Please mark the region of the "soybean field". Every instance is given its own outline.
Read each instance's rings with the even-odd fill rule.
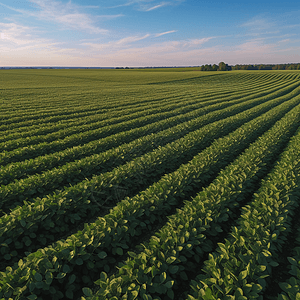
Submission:
[[[59,299],[90,299],[194,300],[241,299],[292,300],[300,298],[300,71],[255,71],[201,72],[196,69],[90,70],[0,70],[0,299],[54,300]]]

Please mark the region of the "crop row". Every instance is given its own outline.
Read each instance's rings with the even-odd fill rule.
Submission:
[[[132,241],[151,229],[153,225],[161,220],[185,199],[199,191],[205,184],[210,182],[220,170],[234,160],[247,146],[268,129],[289,110],[299,103],[299,96],[274,108],[240,127],[225,137],[216,140],[207,148],[194,157],[189,163],[181,165],[175,172],[165,175],[157,182],[144,191],[130,199],[126,198],[120,202],[106,215],[65,240],[58,241],[53,245],[30,254],[13,267],[8,267],[1,274],[2,283],[8,293],[13,292],[15,296],[23,294],[39,294],[44,290],[53,294],[53,299],[64,297],[61,290],[72,285],[68,294],[77,287],[73,284],[76,279],[75,268],[80,267],[79,273],[83,272],[82,268],[87,268],[84,283],[90,283],[94,268],[98,271],[102,269],[108,272],[115,256],[119,256],[131,245]],[[47,224],[51,228],[51,213],[54,217],[60,214],[71,218],[72,212],[66,210],[73,204],[77,214],[83,210],[95,208],[106,200],[103,196],[97,203],[90,202],[93,190],[96,192],[105,191],[105,184],[103,175],[83,183],[81,190],[81,199],[74,197],[67,199],[67,193],[61,196],[53,197],[52,207],[48,206],[48,213],[39,215],[45,217],[42,222],[38,224],[39,212],[45,209],[47,199],[41,199],[38,204],[28,205],[28,211],[37,209],[32,220],[26,220],[26,216],[21,216],[14,226],[18,225],[35,239],[34,232],[39,228],[41,233],[46,231],[40,227]],[[115,172],[107,173],[111,176],[108,183],[112,185],[122,177],[122,169],[126,171],[126,167],[119,167]],[[191,147],[204,133],[203,128],[198,135],[194,132],[184,139]],[[145,170],[144,159],[140,158],[139,164],[135,159],[127,165],[135,166],[133,175],[140,173],[138,169]],[[142,179],[140,175],[136,175],[136,180],[123,180],[130,189],[139,184]],[[13,241],[15,235],[10,233],[4,242],[7,245],[3,249],[11,247],[17,248]],[[53,225],[52,232],[65,226],[61,223],[64,218],[52,220]],[[171,143],[166,149],[166,157],[173,157],[176,153],[174,149],[175,144]],[[225,119],[233,122],[235,116],[238,121],[242,114],[247,115],[250,111]],[[261,110],[265,104],[256,107],[256,113]],[[3,255],[10,260],[8,256],[11,251]],[[7,221],[7,227],[11,226],[12,222]],[[177,143],[185,147],[180,139]],[[149,159],[156,156],[148,154]],[[155,164],[156,158],[149,162]],[[218,126],[220,131],[223,126]],[[154,166],[152,171],[158,167]],[[107,256],[107,252],[112,254]],[[212,129],[211,124],[208,128]]]
[[[117,107],[111,110],[106,112],[100,109],[97,111],[86,116],[79,117],[75,114],[72,118],[68,118],[64,119],[63,115],[61,120],[56,121],[52,122],[41,123],[34,125],[28,126],[30,125],[21,123],[19,127],[9,130],[5,130],[5,136],[3,133],[1,136],[1,141],[29,136],[34,135],[40,135],[49,133],[63,129],[68,126],[74,125],[78,120],[78,125],[86,123],[87,124],[94,122],[98,117],[98,121],[99,121],[108,117],[115,117],[120,116],[121,111],[123,116],[135,111],[139,111],[141,107],[146,107],[149,105],[153,107],[161,105],[162,107],[164,104],[169,105],[171,100],[167,99],[162,99],[159,103],[155,103],[158,101],[150,101],[147,105],[134,104],[130,103],[124,108],[119,108]],[[182,102],[182,96],[177,95],[172,103]],[[22,128],[21,125],[25,125]]]
[[[184,207],[175,214],[168,218],[167,224],[146,243],[141,246],[142,250],[140,254],[129,253],[130,258],[119,268],[117,273],[108,278],[104,271],[97,283],[101,287],[91,299],[99,300],[112,299],[128,299],[132,298],[147,299],[159,299],[163,295],[168,295],[169,299],[174,299],[174,294],[178,294],[178,287],[183,279],[187,281],[189,273],[197,271],[199,264],[205,253],[213,250],[212,241],[224,230],[227,219],[235,219],[239,204],[244,202],[254,191],[258,181],[265,175],[268,169],[265,165],[270,165],[279,154],[298,127],[300,119],[300,104],[288,113],[256,141],[230,165],[226,167],[210,185],[202,191],[190,202],[186,202]],[[88,289],[84,289],[86,294],[92,293]]]
[[[109,117],[114,117],[120,116],[120,112],[124,116],[137,111],[142,110],[146,107],[150,107],[153,108],[157,106],[170,105],[170,99],[162,99],[159,103],[153,102],[155,103],[150,102],[146,105],[132,105],[128,104],[126,108],[116,109],[105,113],[101,112],[84,117],[79,118],[77,117],[65,120],[61,120],[55,123],[48,123],[16,128],[13,130],[6,130],[5,134],[0,134],[0,142],[2,143],[6,141],[27,137],[27,136],[44,135],[60,131],[75,124],[78,126],[84,124],[89,124],[96,121],[100,121],[105,119]],[[172,104],[181,103],[186,97],[177,95],[176,99],[172,99]],[[189,96],[189,101],[186,103],[196,103],[202,101],[198,98]],[[212,97],[207,97],[203,102],[211,100],[215,98],[220,100],[220,97],[214,96]],[[227,99],[228,95],[224,98]]]
[[[297,93],[299,89],[295,88],[298,84],[297,83],[285,88],[279,92],[275,92],[266,97],[259,97],[251,101],[246,101],[248,97],[228,102],[223,102],[197,109],[194,111],[178,116],[173,112],[175,116],[168,119],[155,122],[145,126],[116,134],[103,139],[90,142],[83,145],[71,148],[58,152],[36,157],[37,158],[9,164],[2,168],[0,174],[0,181],[2,185],[6,184],[15,179],[20,179],[42,171],[56,167],[70,161],[78,159],[100,152],[105,151],[118,145],[140,137],[144,135],[157,132],[176,125],[181,122],[190,120],[195,117],[207,114],[207,115],[190,122],[191,130],[194,130],[208,123],[233,114],[238,112],[242,109],[248,108],[260,102],[272,99],[277,95],[288,93],[277,100],[287,100]],[[49,144],[41,144],[45,147],[37,147],[43,153],[49,148]],[[5,154],[8,160],[16,151]],[[76,136],[68,140],[77,144]],[[20,154],[29,155],[25,147]],[[3,187],[2,190],[7,189]],[[121,126],[122,122],[118,127],[117,128]]]
[[[134,119],[143,116],[158,113],[167,112],[176,109],[183,109],[183,102],[185,102],[184,108],[185,110],[196,108],[205,105],[205,103],[209,104],[208,99],[204,101],[194,100],[185,101],[187,100],[180,99],[176,102],[173,98],[172,104],[167,102],[167,105],[163,107],[163,103],[149,105],[145,107],[139,106],[136,108],[128,107],[122,110],[122,117],[117,117],[120,113],[120,109],[109,113],[104,111],[97,115],[98,121],[91,117],[88,119],[84,118],[82,122],[88,122],[82,125],[80,121],[78,125],[67,128],[63,128],[62,130],[51,133],[51,132],[45,135],[41,128],[39,131],[39,135],[35,134],[38,132],[26,132],[27,136],[26,136],[11,140],[11,135],[6,135],[4,139],[0,144],[0,150],[5,151],[9,151],[24,146],[28,147],[30,145],[44,142],[48,142],[70,136],[72,134],[77,134],[87,130],[91,130],[110,125]],[[279,85],[268,89],[264,85],[264,92],[259,91],[262,95],[266,95],[274,90],[282,86],[282,84],[276,84]],[[232,100],[235,98],[242,98],[240,93],[234,97],[230,94],[229,99]],[[253,97],[257,96],[254,91],[252,91]],[[225,97],[221,101],[225,101],[229,98]],[[50,128],[46,127],[46,132],[48,132]],[[214,101],[220,101],[218,98]],[[180,114],[180,111],[176,112]],[[190,104],[195,105],[194,107]]]
[[[280,282],[279,285],[282,291],[280,295],[278,295],[278,300],[292,300],[296,299],[297,300],[300,296],[300,241],[300,228],[297,229],[296,240],[296,245],[297,245],[293,250],[293,255],[290,257],[288,257],[289,265],[289,275],[292,275],[284,282]],[[299,202],[299,198],[298,196],[298,200]]]
[[[88,117],[71,119],[66,122],[50,124],[36,128],[33,130],[28,129],[26,132],[15,132],[1,137],[1,142],[0,147],[4,147],[3,143],[6,142],[5,150],[7,151],[12,148],[14,143],[18,143],[19,147],[22,145],[22,138],[24,144],[26,137],[30,145],[42,141],[49,141],[54,138],[61,138],[65,135],[69,135],[73,133],[80,132],[106,125],[119,123],[129,119],[129,115],[133,114],[132,118],[136,118],[140,116],[152,114],[156,112],[160,112],[167,111],[171,109],[175,109],[182,106],[183,99],[178,100],[174,100],[171,105],[168,101],[165,106],[163,103],[151,105],[135,107],[129,106],[120,110],[118,109],[111,111],[102,111]],[[188,105],[197,103],[197,101],[186,101]]]
[[[171,105],[169,99],[165,99],[157,103],[157,101],[150,102],[145,105],[135,104],[127,105],[126,108],[119,108],[107,111],[104,110],[93,115],[87,117],[70,119],[68,120],[63,120],[64,122],[46,124],[44,125],[34,126],[34,128],[26,127],[24,129],[28,128],[25,132],[20,131],[10,133],[12,134],[7,133],[6,135],[1,137],[0,141],[3,142],[11,140],[16,142],[16,139],[33,136],[37,139],[42,137],[35,137],[40,135],[40,136],[57,132],[59,138],[60,131],[66,134],[71,134],[66,130],[66,126],[74,125],[76,121],[77,123],[75,127],[80,127],[83,125],[88,125],[91,123],[102,121],[106,121],[105,125],[109,124],[113,124],[117,122],[121,122],[123,120],[128,120],[128,115],[141,112],[145,115],[155,113],[151,111],[156,108],[160,108],[162,110],[157,110],[157,112],[161,112],[166,111],[177,108],[182,106],[184,100],[187,107],[192,104],[196,104],[200,102],[205,102],[210,101],[210,98],[213,99],[214,97],[209,97],[204,100],[197,99],[193,99],[193,97],[189,97],[189,100],[179,96],[172,99]],[[79,129],[70,127],[71,132],[75,130]],[[80,130],[84,132],[84,127]],[[120,112],[122,115],[120,118]],[[113,120],[109,119],[113,118]]]
[[[195,124],[188,124],[191,126],[191,130],[196,129],[195,125],[200,126],[210,122],[214,121],[223,116],[228,116],[225,111],[229,111],[229,115],[238,111],[232,111],[231,107],[227,110],[221,109],[245,101],[245,99],[240,99],[234,101],[217,103],[206,107],[197,109],[191,112],[185,114],[172,117],[166,120],[162,120],[142,127],[130,130],[125,133],[123,132],[110,136],[105,139],[90,142],[81,146],[74,147],[70,149],[52,154],[41,156],[35,159],[27,160],[13,164],[10,164],[2,168],[0,178],[1,178],[0,183],[5,184],[14,179],[22,178],[24,174],[28,175],[58,166],[60,164],[94,154],[100,151],[104,151],[119,144],[142,136],[146,133],[153,133],[175,125],[181,122],[190,120],[195,117],[207,114],[206,116],[201,119],[202,123],[197,120],[193,121]],[[216,110],[221,110],[218,112],[212,112]],[[112,141],[109,143],[106,141]],[[237,106],[241,107],[242,105]]]
[[[295,210],[299,205],[300,181],[300,130],[297,134],[293,137],[272,171],[262,182],[260,189],[254,195],[251,203],[243,208],[242,214],[237,222],[237,226],[232,229],[230,235],[223,243],[219,243],[215,252],[210,255],[208,260],[204,262],[204,274],[199,275],[192,283],[193,292],[188,299],[231,299],[263,299],[263,293],[267,285],[267,277],[271,276],[273,269],[278,266],[277,259],[287,240],[291,225],[291,221]],[[294,266],[297,261],[291,261]]]
[[[19,109],[10,107],[8,110],[8,113],[2,109],[1,112],[3,113],[0,118],[1,122],[5,120],[7,121],[10,120],[15,122],[19,121],[23,121],[30,118],[34,119],[38,117],[38,116],[49,117],[57,115],[66,115],[78,112],[78,108],[80,111],[83,107],[92,109],[91,100],[84,101],[81,99],[77,103],[73,101],[69,104],[61,103],[56,103],[50,102],[51,108],[47,108],[44,102],[40,109],[32,100],[33,105],[26,108],[25,112],[23,108]],[[143,106],[143,104],[147,104],[153,102],[153,95],[146,97],[143,94],[142,101],[137,101],[133,103],[131,98],[129,101],[125,99],[118,105],[118,109],[124,109],[129,103],[132,107],[139,106]],[[106,100],[106,101],[97,106],[105,111],[112,109],[115,109],[115,101],[110,101]],[[164,95],[163,99],[159,97],[156,101],[166,100],[175,99],[181,95],[182,91],[180,93],[176,92],[176,93],[170,92]],[[275,77],[272,81],[261,80],[257,79],[259,81],[250,83],[257,88],[259,86],[258,82],[263,85],[271,83],[274,84]],[[215,89],[212,91],[217,95],[224,95],[226,89],[221,89],[223,90],[217,93]],[[248,84],[245,88],[247,90],[251,90],[251,85]],[[198,96],[207,98],[207,93]],[[37,103],[41,103],[40,99]]]
[[[2,115],[0,119],[5,119],[10,118],[10,116],[14,117],[19,114],[23,117],[32,112],[36,114],[47,113],[51,113],[56,111],[67,112],[71,106],[74,111],[81,106],[87,106],[97,102],[100,104],[100,108],[107,109],[111,109],[117,107],[124,107],[130,104],[142,105],[147,103],[147,102],[155,100],[153,95],[146,95],[140,92],[139,88],[135,88],[130,90],[124,90],[127,92],[122,94],[122,102],[116,103],[117,98],[113,96],[113,91],[109,88],[108,93],[100,93],[100,100],[102,100],[102,96],[104,101],[99,103],[99,98],[93,90],[89,91],[84,87],[85,93],[80,93],[78,98],[77,90],[73,91],[70,96],[66,93],[62,96],[67,96],[64,102],[61,101],[61,93],[59,93],[59,97],[51,99],[52,101],[45,102],[40,99],[44,96],[47,100],[48,95],[45,93],[38,93],[38,95],[42,97],[32,98],[31,96],[26,106],[26,110],[24,113],[24,104],[21,104],[22,98],[12,99],[4,104],[1,108]],[[167,89],[163,88],[164,93],[159,95],[159,91],[163,90],[161,86],[157,91],[157,102],[169,98],[173,98],[181,94],[187,92],[180,88],[172,89]],[[221,94],[230,89],[226,86],[219,90],[213,89],[212,92]],[[236,80],[240,77],[244,78],[245,74],[236,74]],[[204,97],[210,89],[208,84],[204,92]],[[269,74],[273,80],[277,77],[275,74]],[[233,83],[233,79],[228,81]]]
[[[144,96],[140,99],[133,102],[130,98],[127,100],[123,98],[121,102],[116,103],[116,101],[112,96],[112,99],[106,99],[100,103],[96,103],[93,101],[89,104],[82,101],[81,99],[78,107],[65,109],[60,108],[60,109],[55,108],[55,112],[44,112],[44,113],[36,111],[32,114],[28,115],[21,115],[24,114],[24,109],[22,109],[19,116],[18,111],[14,111],[9,118],[8,114],[5,115],[4,119],[0,120],[0,129],[5,129],[18,127],[25,126],[31,124],[40,124],[52,122],[56,122],[60,120],[66,120],[70,118],[70,116],[77,117],[81,115],[90,115],[99,112],[103,111],[107,111],[115,109],[119,110],[127,108],[128,104],[131,106],[142,106],[149,103],[159,103],[163,101],[169,101],[169,99],[173,99],[180,98],[180,94],[182,94],[182,90],[179,94],[173,91],[170,93],[164,93],[164,97],[162,99],[160,96],[153,99],[153,96],[149,97]],[[73,106],[76,104],[72,101]],[[211,91],[215,93],[215,90]]]
[[[105,105],[102,104],[98,105],[98,111],[84,113],[83,116],[91,116],[96,113],[101,113],[101,107],[103,110],[108,109],[113,109],[119,111],[129,106],[133,108],[134,107],[138,107],[145,104],[153,103],[161,103],[167,101],[173,100],[182,96],[180,95],[186,95],[186,92],[182,93],[182,91],[173,94],[168,96],[165,94],[163,98],[154,99],[146,100],[144,98],[139,101],[135,101],[133,105],[131,98],[129,101],[123,100],[117,106],[114,101],[109,105],[107,107],[107,100],[105,101]],[[71,120],[79,117],[78,112],[74,111],[73,118],[71,118],[60,113],[60,116],[55,116],[48,118],[44,118],[37,120],[30,120],[24,121],[24,118],[20,118],[21,122],[17,123],[15,119],[13,120],[6,120],[6,123],[12,123],[9,125],[1,125],[0,130],[6,130],[10,128],[17,128],[19,132],[22,128],[26,133],[28,125],[33,124],[37,124],[37,126],[41,126],[49,124],[49,122],[65,122],[69,119]],[[214,96],[219,95],[221,96],[224,95],[224,87],[219,93],[214,89],[208,94],[204,92],[202,93],[201,98],[207,98],[211,92]],[[256,89],[260,87],[249,81],[246,86],[242,88],[243,92],[249,90],[249,92],[254,92],[250,90],[253,86]],[[87,104],[83,103],[81,99],[82,107],[86,108]],[[18,115],[18,111],[14,111],[13,116]],[[261,81],[262,86],[267,84],[265,82]],[[232,95],[232,85],[231,83],[230,92]],[[268,82],[267,86],[273,83],[275,82]],[[236,92],[239,94],[241,93],[240,89]],[[276,86],[280,81],[280,80],[276,82]],[[9,133],[4,134],[9,136]],[[35,105],[33,109],[36,109]],[[23,107],[21,111],[24,111]],[[74,101],[72,103],[74,106]],[[199,95],[196,97],[199,98]]]
[[[70,230],[70,226],[96,213],[100,209],[96,204],[85,205],[86,200],[93,194],[94,186],[101,183],[95,193],[101,192],[102,198],[112,197],[112,185],[121,186],[126,186],[131,195],[155,181],[161,175],[176,169],[182,163],[187,161],[211,143],[214,139],[230,132],[248,121],[282,102],[282,99],[275,99],[238,114],[205,126],[176,141],[145,155],[138,157],[124,165],[117,168],[112,171],[93,178],[91,181],[84,181],[72,187],[67,188],[63,191],[43,198],[34,199],[34,204],[26,203],[20,208],[16,208],[8,215],[1,217],[1,241],[5,241],[7,235],[14,237],[16,240],[14,246],[18,249],[34,247],[52,242],[56,238],[51,233],[48,237],[45,233],[56,223],[57,227],[52,229],[57,235]],[[45,176],[28,178],[27,187],[25,179],[7,186],[12,188],[10,190],[3,186],[2,205],[7,205],[17,206],[16,196],[23,197],[32,194],[32,189],[43,188],[45,181],[49,185],[64,180],[62,174],[54,173],[55,177],[50,173],[43,173],[48,175],[49,179]],[[283,103],[269,113],[279,117],[299,102],[299,97]],[[22,230],[18,229],[22,225],[18,223],[21,219],[26,222],[29,229],[21,241],[16,239],[20,234],[24,235]],[[34,239],[28,239],[29,234],[36,235],[37,230],[41,233]],[[264,124],[264,129],[277,119],[272,118],[268,123]],[[119,150],[108,153],[114,155],[119,155]],[[186,128],[177,127],[177,133]],[[134,143],[128,146],[133,150]],[[171,128],[169,133],[175,132]],[[185,126],[189,128],[189,122]],[[57,202],[62,203],[57,206]]]
[[[94,141],[81,146],[52,154],[37,157],[36,159],[27,160],[8,165],[2,168],[0,175],[0,181],[2,185],[7,184],[13,180],[22,178],[60,165],[71,160],[79,159],[85,156],[97,153],[99,150],[104,151],[125,141],[129,141],[135,138],[138,138],[146,134],[154,133],[169,127],[176,126],[179,122],[191,120],[188,124],[189,129],[190,131],[195,130],[206,124],[231,115],[237,113],[242,109],[248,108],[263,100],[265,101],[269,98],[273,98],[271,95],[270,97],[258,98],[254,100],[243,103],[246,99],[237,100],[230,102],[220,103],[195,110],[191,112],[154,123],[135,129],[110,136],[105,139]],[[290,98],[297,93],[298,89],[297,88],[290,93],[277,99],[282,101]],[[186,124],[184,124],[174,127],[175,132],[180,126],[183,133],[187,133],[187,128],[183,129]],[[2,195],[9,196],[6,192],[10,187],[1,187]],[[84,162],[75,162],[74,164],[76,165],[84,163]],[[57,169],[58,174],[62,172]],[[165,135],[169,135],[167,131]],[[198,116],[203,116],[200,118],[196,116]],[[193,120],[190,119],[197,117]],[[225,108],[231,105],[231,107]]]
[[[132,99],[126,100],[126,96],[124,97],[122,102],[118,103],[112,98],[111,100],[106,98],[102,101],[100,103],[91,99],[84,101],[81,98],[77,103],[73,100],[70,104],[71,108],[66,104],[57,103],[51,102],[54,107],[49,110],[42,111],[38,110],[33,100],[32,110],[29,105],[24,113],[24,109],[18,110],[13,110],[12,114],[7,114],[3,115],[0,121],[0,124],[19,123],[24,123],[24,120],[31,121],[29,120],[43,122],[43,120],[39,120],[41,116],[48,122],[52,120],[53,117],[61,117],[61,119],[68,119],[68,115],[72,114],[76,114],[84,112],[95,111],[99,111],[107,112],[111,110],[121,110],[128,107],[129,104],[132,108],[142,106],[149,103],[156,103],[165,101],[169,101],[168,97],[173,99],[180,98],[180,94],[172,92],[164,95],[164,98],[153,99],[153,97],[144,97],[139,101],[132,101]],[[41,102],[39,99],[39,103]]]
[[[75,136],[81,135],[87,131],[91,132],[92,130],[99,129],[107,126],[120,125],[124,126],[126,131],[126,122],[133,122],[134,119],[142,118],[146,118],[146,116],[151,116],[164,113],[161,117],[165,118],[193,110],[210,104],[197,101],[187,101],[182,99],[178,103],[174,103],[163,106],[162,104],[154,106],[140,107],[136,109],[128,109],[122,111],[122,116],[120,116],[120,111],[115,118],[114,115],[106,114],[97,115],[97,118],[89,120],[89,124],[80,124],[55,132],[44,135],[42,134],[24,138],[16,139],[0,143],[0,150],[7,151],[11,151],[13,149],[45,142],[48,143],[59,139],[70,138],[71,135]]]
[[[4,165],[13,162],[21,161],[22,160],[39,156],[44,155],[48,153],[54,153],[65,149],[71,147],[84,144],[89,142],[95,140],[102,138],[128,130],[138,127],[144,126],[171,116],[175,116],[177,112],[168,111],[163,113],[158,113],[154,115],[137,117],[137,119],[131,119],[135,116],[128,116],[128,121],[106,126],[80,133],[75,134],[68,136],[61,140],[55,140],[51,142],[46,142],[33,145],[26,147],[14,149],[13,151],[7,152],[1,152],[1,158],[0,163]],[[142,115],[144,114],[140,113]]]

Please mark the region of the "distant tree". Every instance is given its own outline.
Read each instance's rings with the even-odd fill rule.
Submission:
[[[218,70],[221,71],[226,71],[226,64],[224,62],[220,62],[219,65],[219,66]]]
[[[218,66],[217,68],[217,65],[216,65],[212,66],[211,64],[205,64],[207,65],[202,65],[200,68],[201,71],[213,71],[217,70]],[[215,66],[215,68],[213,67]]]
[[[241,66],[237,64],[233,67],[233,70],[241,70]]]
[[[292,70],[297,70],[297,65],[296,64],[292,64],[290,65],[291,69]]]
[[[213,71],[213,68],[211,64],[207,65],[206,64],[207,71]]]
[[[212,69],[213,71],[217,71],[218,70],[218,66],[215,64],[213,64]]]

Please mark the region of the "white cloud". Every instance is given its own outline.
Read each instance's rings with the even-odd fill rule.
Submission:
[[[67,3],[63,3],[59,1],[51,0],[27,0],[36,8],[33,10],[29,10],[19,9],[0,3],[0,5],[27,16],[32,17],[45,21],[45,20],[63,25],[65,28],[70,29],[82,30],[87,31],[91,33],[98,34],[104,34],[108,32],[108,30],[99,27],[95,25],[96,21],[100,19],[110,19],[117,18],[123,16],[122,14],[113,15],[93,16],[81,11],[85,8],[96,8],[96,6],[81,6],[74,4],[70,1]]]
[[[134,66],[149,65],[157,65],[158,57],[161,62],[165,60],[167,62],[172,55],[176,55],[177,52],[184,57],[191,51],[201,48],[203,44],[214,38],[212,37],[198,39],[175,41],[167,41],[160,43],[154,43],[156,44],[134,46],[134,43],[152,36],[154,36],[149,34],[141,37],[133,36],[116,41],[104,44],[98,43],[83,43],[82,45],[86,47],[84,50],[84,56],[93,57],[97,60],[98,58],[113,63],[115,62],[117,57],[124,59],[124,64]],[[123,65],[119,61],[117,65]],[[146,58],[147,57],[148,61],[146,64]],[[113,58],[115,54],[116,58]],[[116,66],[114,63],[112,66]]]
[[[7,5],[0,2],[0,5],[5,7],[11,10],[21,13],[25,13],[25,11],[21,9],[17,9],[13,7]]]
[[[147,38],[151,35],[149,34],[147,34],[143,36],[138,37],[140,36],[130,36],[122,39],[115,42],[116,45],[124,45],[134,42],[142,40]]]
[[[82,8],[78,5],[74,4],[70,1],[65,4],[61,2],[57,1],[49,0],[28,0],[32,3],[36,4],[39,10],[39,11],[30,14],[42,20],[49,20],[63,25],[69,28],[80,30],[86,30],[92,33],[106,33],[107,30],[98,27],[94,25],[94,21],[91,16],[85,13],[81,12]]]
[[[59,43],[57,43],[49,39],[42,38],[38,38],[34,35],[35,31],[35,28],[30,27],[17,24],[13,23],[0,23],[1,33],[0,51],[3,55],[4,52],[19,52],[30,49],[35,49],[36,51],[47,48],[54,50],[59,48],[56,48]]]
[[[206,38],[172,41],[168,41],[147,45],[137,46],[132,43],[124,44],[120,47],[115,46],[118,44],[106,44],[107,47],[98,44],[89,44],[85,50],[86,58],[98,62],[98,66],[179,66],[189,66],[217,63],[221,61],[231,64],[284,63],[287,55],[288,55],[291,61],[300,61],[300,56],[299,47],[286,47],[287,40],[281,39],[278,42],[270,41],[266,38],[259,38],[247,40],[235,45],[234,44],[227,46],[221,44],[213,46],[206,45],[207,42],[212,40],[219,41],[219,37],[206,37]]]
[[[245,42],[239,45],[235,46],[235,51],[241,54],[242,53],[247,54],[251,54],[264,53],[268,52],[273,49],[275,45],[273,44],[266,44],[263,39],[254,39]]]
[[[246,28],[251,32],[261,33],[267,31],[265,30],[270,30],[270,29],[275,27],[276,25],[275,23],[271,21],[266,18],[260,16],[256,16],[258,17],[253,18],[247,22],[244,23],[240,26]]]
[[[86,43],[82,43],[80,44],[89,48],[87,49],[99,51],[100,50],[109,49],[109,51],[111,51],[125,47],[133,43],[138,41],[143,40],[151,36],[150,34],[147,34],[143,36],[131,36],[123,38],[119,40],[113,41],[111,41],[107,43]]]
[[[170,31],[163,32],[161,33],[155,34],[155,37],[159,37],[164,35],[177,32],[177,30],[172,30]]]
[[[283,39],[285,40],[281,40],[277,43],[283,43],[284,44],[292,42],[291,41],[291,39]]]
[[[192,47],[201,45],[211,40],[212,39],[216,38],[214,37],[206,37],[208,38],[196,39],[191,39],[184,42],[183,45],[185,47]]]
[[[34,28],[13,23],[0,23],[0,54],[0,66],[40,66],[63,65],[73,63],[75,63],[74,55],[79,52],[75,49],[69,48],[62,48],[63,44],[49,39],[36,37],[37,30]]]
[[[287,54],[291,62],[295,62],[300,61],[300,46],[280,48],[284,44],[279,42],[266,44],[266,40],[260,39],[254,39],[243,42],[237,45],[224,46],[222,45],[208,46],[204,43],[216,37],[210,37],[199,39],[175,41],[169,41],[136,47],[134,43],[149,37],[143,36],[132,36],[117,41],[104,44],[89,43],[81,44],[85,46],[83,49],[71,47],[60,49],[61,45],[57,45],[50,41],[37,40],[33,41],[29,37],[24,40],[28,43],[21,44],[17,47],[10,48],[10,45],[6,39],[6,50],[0,45],[0,65],[5,66],[13,65],[28,66],[96,66],[108,67],[125,66],[190,66],[214,63],[224,61],[229,64],[280,63],[286,62]],[[27,33],[28,28],[24,28],[18,39],[22,39],[22,35]],[[3,34],[8,35],[6,30]],[[15,33],[17,28],[13,28]]]
[[[300,27],[300,24],[295,24],[291,25],[288,25],[281,27],[285,29],[290,28],[296,28]]]
[[[163,7],[168,6],[177,5],[185,1],[186,0],[177,0],[163,1],[163,2],[155,0],[131,0],[133,1],[128,1],[124,3],[119,5],[112,6],[109,8],[115,8],[127,6],[133,6],[138,10],[147,12]]]
[[[98,51],[108,49],[111,53],[115,51],[119,51],[125,50],[123,51],[134,49],[130,47],[134,43],[146,39],[151,36],[156,37],[165,34],[173,32],[172,31],[154,35],[147,34],[143,36],[130,36],[116,41],[112,41],[107,43],[82,43],[81,45],[87,47],[86,51],[91,51],[95,50]],[[156,43],[152,45],[148,46],[143,45],[136,49],[143,49],[145,48],[154,50],[154,48],[156,52],[180,51],[185,51],[189,48],[197,48],[215,37],[206,37],[208,38],[196,39],[185,40],[179,41],[171,41],[160,43]]]
[[[1,46],[3,46],[5,42],[7,45],[8,43],[13,44],[16,46],[20,45],[24,45],[28,44],[32,42],[31,36],[29,33],[31,30],[31,28],[13,23],[0,23],[1,33],[1,41],[2,39]]]
[[[143,9],[146,11],[150,11],[154,10],[158,8],[160,8],[167,5],[167,3],[163,3],[147,8]]]
[[[176,30],[162,31],[156,33],[140,34],[134,34],[113,40],[104,40],[102,35],[87,36],[85,40],[73,41],[68,43],[57,43],[53,40],[46,38],[40,38],[39,29],[18,24],[18,22],[0,23],[0,66],[18,65],[23,66],[53,65],[70,66],[159,66],[198,65],[216,63],[223,61],[230,64],[279,63],[287,62],[287,57],[290,62],[300,61],[300,42],[298,33],[293,33],[285,28],[265,18],[257,17],[241,25],[239,29],[244,28],[243,33],[220,37],[216,36],[170,41],[166,39],[162,42],[156,38],[176,32]],[[80,7],[70,2],[66,4],[57,1],[41,0],[29,0],[36,5],[36,10],[24,12],[40,19],[47,20],[61,24],[68,28],[82,29],[92,32],[99,33],[99,28],[95,25],[97,18],[83,13]],[[145,11],[150,8],[165,3],[170,3],[171,1],[162,2],[153,0],[147,1],[132,1],[130,5],[135,5],[139,9]],[[115,16],[100,16],[104,18],[112,18]],[[87,17],[82,19],[82,14]],[[16,10],[23,13],[24,11]]]

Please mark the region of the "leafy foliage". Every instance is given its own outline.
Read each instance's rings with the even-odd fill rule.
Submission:
[[[82,77],[83,71],[54,71],[55,77],[44,71],[13,71],[5,76],[0,73],[3,82],[0,125],[0,179],[1,183],[0,192],[0,298],[9,299],[90,299],[178,299],[178,288],[182,282],[186,287],[192,278],[192,291],[182,296],[191,299],[240,299],[261,297],[272,269],[277,266],[276,253],[283,247],[297,201],[298,186],[299,134],[290,140],[299,125],[300,107],[298,72],[218,73],[214,76],[197,72],[169,72],[133,71],[129,74],[121,70],[88,72]],[[286,283],[282,283],[282,299],[298,297],[298,254],[290,258],[292,278]],[[194,277],[207,252],[209,257],[204,266],[205,274]],[[235,219],[238,223],[224,242],[222,236]],[[266,174],[282,151],[281,157],[266,179],[261,180]],[[241,217],[238,209],[247,200],[250,204],[243,207]],[[260,190],[253,195],[258,183],[262,185]],[[17,88],[6,78],[13,78]],[[282,153],[283,147],[289,142],[288,148]]]

